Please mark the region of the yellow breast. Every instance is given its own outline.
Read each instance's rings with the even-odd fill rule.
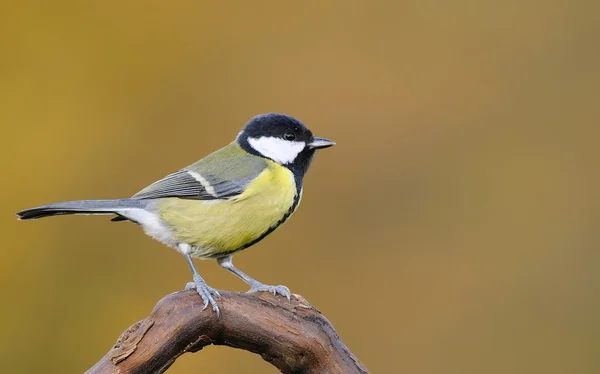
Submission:
[[[197,247],[191,254],[197,257],[216,257],[239,250],[258,239],[289,214],[296,197],[296,187],[293,174],[289,169],[270,161],[264,171],[248,185],[243,194],[229,200],[218,200],[208,201],[171,198],[163,199],[159,205],[159,213],[164,221],[172,228],[178,241]]]

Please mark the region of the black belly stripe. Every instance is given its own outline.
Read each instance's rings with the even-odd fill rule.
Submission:
[[[302,189],[302,184],[300,179],[300,183],[296,182],[297,189],[292,206],[288,210],[284,216],[275,224],[269,228],[255,239],[247,243],[242,246],[231,251],[226,252],[214,253],[216,254],[208,257],[212,258],[218,258],[228,256],[234,253],[245,249],[257,243],[263,239],[271,233],[286,221],[294,212],[297,208],[300,201]]]

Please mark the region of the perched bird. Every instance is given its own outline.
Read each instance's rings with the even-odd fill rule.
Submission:
[[[316,150],[334,145],[334,141],[313,136],[312,132],[299,120],[284,114],[269,113],[256,116],[248,122],[233,142],[193,164],[167,176],[145,188],[130,198],[111,200],[88,200],[63,202],[36,207],[17,212],[18,219],[25,220],[65,214],[116,214],[112,221],[128,220],[139,224],[148,235],[183,254],[192,272],[194,281],[188,287],[195,288],[204,301],[204,309],[210,304],[215,312],[220,313],[215,299],[221,296],[218,291],[208,286],[195,268],[192,258],[216,259],[219,265],[235,274],[250,286],[249,292],[266,291],[291,297],[288,287],[264,285],[238,269],[232,264],[232,255],[255,244],[272,232],[288,219],[297,208],[303,192],[303,179]]]

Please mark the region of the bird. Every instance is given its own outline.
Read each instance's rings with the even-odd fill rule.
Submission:
[[[131,221],[141,226],[146,234],[181,253],[185,258],[192,273],[193,281],[188,283],[185,289],[195,289],[203,301],[203,311],[210,304],[213,311],[219,314],[220,310],[217,301],[221,296],[218,290],[207,285],[195,267],[193,259],[215,259],[220,266],[240,278],[250,286],[249,292],[270,292],[290,299],[290,290],[285,285],[273,286],[261,283],[235,267],[232,261],[233,255],[259,242],[289,219],[299,205],[303,192],[303,179],[317,150],[333,146],[335,142],[325,138],[317,137],[299,120],[289,115],[278,113],[268,113],[258,115],[249,120],[238,134],[234,141],[192,164],[156,181],[129,198],[106,200],[84,200],[60,202],[23,210],[16,213],[19,220],[29,220],[58,215],[76,214],[95,215],[115,215],[111,221]]]

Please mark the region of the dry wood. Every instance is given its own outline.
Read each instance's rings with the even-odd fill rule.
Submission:
[[[256,353],[285,373],[367,373],[366,369],[341,341],[329,321],[317,310],[310,305],[301,296],[293,295],[291,300],[265,293],[254,294],[221,292],[222,298],[218,301],[221,312],[219,317],[209,308],[202,311],[203,302],[194,290],[173,293],[161,299],[147,318],[134,324],[122,334],[113,348],[86,373],[164,373],[181,354],[188,352],[196,352],[210,344],[231,346]]]

